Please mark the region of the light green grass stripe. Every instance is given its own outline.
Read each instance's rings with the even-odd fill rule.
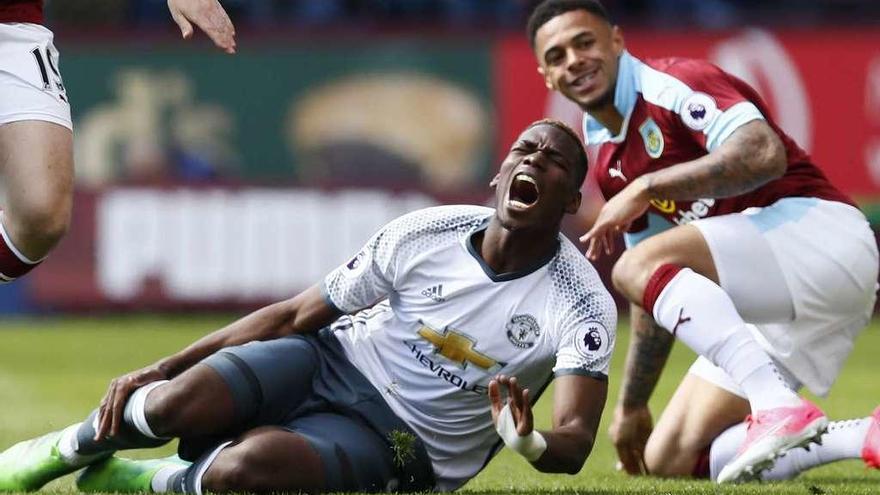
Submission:
[[[229,321],[231,317],[215,316],[168,317],[152,315],[139,315],[130,317],[25,319],[0,321],[0,448],[4,449],[13,443],[83,419],[98,401],[111,378],[150,363],[161,356],[179,349],[191,341]],[[605,434],[614,402],[610,400],[600,429],[600,438],[584,469],[576,476],[548,475],[535,472],[524,460],[505,450],[477,477],[464,487],[463,493],[582,494],[786,494],[809,495],[834,494],[880,494],[880,472],[867,470],[857,461],[849,461],[814,470],[794,482],[730,487],[719,487],[707,482],[627,477],[614,471],[615,454]],[[880,326],[875,322],[858,340],[855,349],[831,395],[817,401],[833,419],[868,415],[880,400],[879,374]],[[694,356],[681,345],[677,344],[652,403],[655,418],[692,361]],[[612,368],[610,397],[615,398],[629,332],[622,325]],[[550,423],[552,386],[535,408],[538,427],[547,428]],[[71,476],[47,486],[43,491],[59,493],[74,493]],[[132,457],[165,456],[173,450],[173,444],[157,451],[136,451]]]

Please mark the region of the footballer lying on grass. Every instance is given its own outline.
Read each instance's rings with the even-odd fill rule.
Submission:
[[[289,300],[270,305],[203,338],[178,353],[113,381],[99,407],[83,422],[33,440],[21,442],[0,455],[0,491],[38,490],[48,481],[87,466],[77,480],[80,490],[108,492],[210,492],[454,490],[476,475],[504,444],[525,457],[539,471],[577,473],[592,449],[607,393],[607,372],[615,338],[616,307],[592,266],[559,231],[563,216],[577,211],[588,160],[576,135],[561,122],[539,120],[518,137],[491,184],[496,188],[497,210],[476,206],[444,206],[417,211],[392,221],[373,236],[355,257],[326,276],[322,282]],[[174,437],[180,437],[179,459],[136,461],[113,457],[116,450],[160,446]],[[552,430],[534,431],[531,404],[555,375]]]

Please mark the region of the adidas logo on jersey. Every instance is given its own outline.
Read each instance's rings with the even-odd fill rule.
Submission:
[[[426,289],[421,292],[422,295],[431,299],[436,302],[445,302],[446,300],[443,296],[443,284],[438,284],[438,285],[430,287]]]

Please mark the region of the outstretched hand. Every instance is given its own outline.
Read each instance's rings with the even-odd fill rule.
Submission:
[[[100,403],[98,414],[98,426],[96,430],[95,440],[98,441],[118,434],[119,428],[122,423],[126,403],[133,392],[138,388],[155,381],[168,379],[167,375],[157,367],[153,365],[127,374],[112,380],[105,395]]]
[[[193,23],[208,35],[217,47],[230,54],[234,54],[236,46],[235,37],[235,29],[230,19],[218,0],[167,0],[169,10],[173,19],[181,29],[183,39],[190,39],[193,34]]]
[[[628,230],[632,222],[642,216],[649,206],[649,202],[643,180],[637,179],[613,197],[602,207],[598,216],[591,229],[578,240],[583,243],[588,243],[586,254],[590,260],[596,260],[603,253],[608,255],[612,253],[616,236]]]
[[[500,416],[506,402],[502,399],[502,388],[507,388],[507,399],[506,404],[508,405],[516,427],[517,434],[522,437],[529,435],[533,430],[533,416],[528,389],[520,389],[516,377],[510,377],[503,375],[499,375],[489,381],[488,393],[491,404],[492,419],[497,428]]]

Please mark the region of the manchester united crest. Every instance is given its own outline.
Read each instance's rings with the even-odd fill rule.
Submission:
[[[532,316],[527,314],[513,316],[506,326],[508,340],[515,346],[521,348],[530,348],[534,345],[536,340],[540,335],[540,328],[536,319]]]

